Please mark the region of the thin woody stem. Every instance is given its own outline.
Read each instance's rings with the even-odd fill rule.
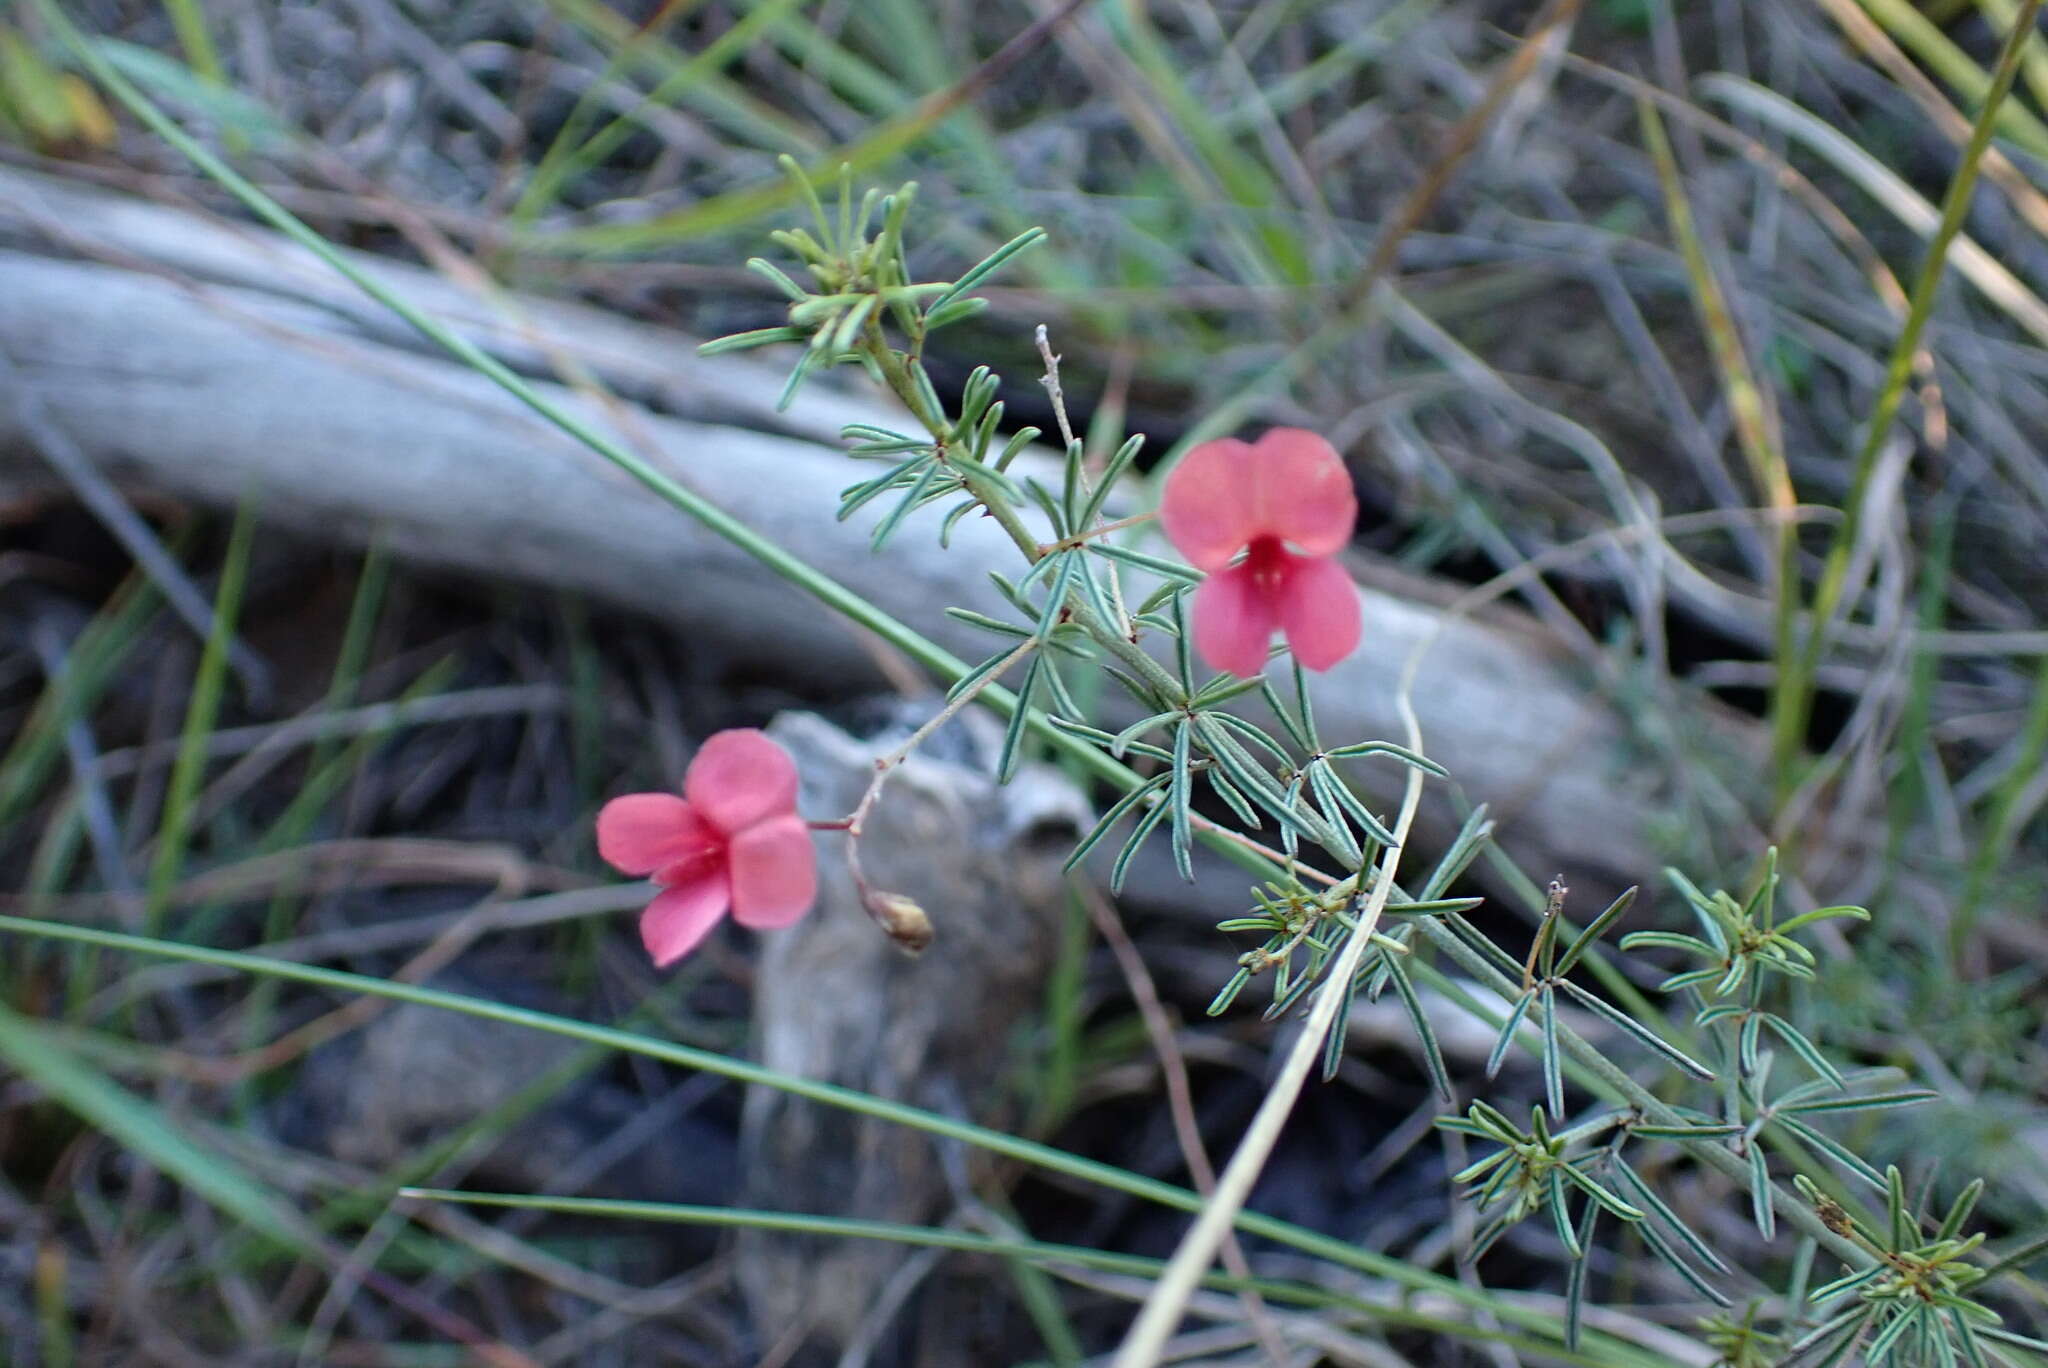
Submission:
[[[878,800],[889,776],[907,760],[923,742],[965,708],[987,687],[1042,644],[1036,637],[1022,643],[998,666],[948,702],[941,710],[919,727],[895,750],[875,761],[876,772],[853,811],[846,819],[826,824],[812,824],[823,829],[841,829],[847,833],[846,856],[848,867],[864,907],[874,916],[874,909],[869,906],[872,889],[859,858],[859,844],[865,820]]]
[[[1060,380],[1058,365],[1061,358],[1052,352],[1047,325],[1041,324],[1035,328],[1035,344],[1047,368],[1040,382],[1048,392],[1065,447],[1071,448],[1076,439],[1069,421]]]
[[[1035,637],[1020,644],[999,666],[948,702],[946,706],[923,724],[895,750],[875,761],[876,774],[851,815],[840,826],[856,839],[861,833],[863,821],[875,803],[889,774],[906,761],[925,740],[972,702],[977,695],[1042,644]]]
[[[1126,528],[1143,524],[1155,520],[1159,514],[1153,511],[1136,514],[1077,533],[1051,543],[1041,543],[1038,548],[1041,555],[1077,548],[1089,541]]]

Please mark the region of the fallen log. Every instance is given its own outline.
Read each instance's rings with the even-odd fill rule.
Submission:
[[[20,171],[0,169],[0,349],[47,416],[121,489],[225,508],[256,496],[265,524],[358,544],[379,533],[393,550],[422,564],[565,589],[660,619],[708,646],[767,667],[871,683],[879,678],[874,648],[858,631],[421,339],[301,249],[270,232]],[[985,520],[966,520],[943,551],[927,527],[910,526],[879,556],[868,549],[873,517],[834,522],[836,492],[862,472],[835,448],[846,421],[901,423],[878,399],[813,384],[785,414],[774,409],[784,372],[754,355],[699,358],[693,339],[577,304],[520,295],[495,304],[421,268],[359,256],[381,280],[533,380],[549,399],[609,432],[723,509],[948,648],[973,659],[991,649],[988,638],[938,611],[949,603],[1003,616],[988,570],[1016,571],[1015,551]],[[1497,609],[1476,620],[1447,617],[1440,592],[1364,588],[1367,646],[1315,684],[1319,718],[1332,737],[1400,737],[1396,685],[1412,650],[1432,640],[1415,692],[1429,754],[1448,767],[1467,798],[1504,807],[1503,842],[1540,874],[1559,869],[1584,888],[1648,881],[1658,861],[1647,829],[1660,778],[1634,762],[1629,723],[1554,638],[1523,614]],[[13,406],[0,402],[0,492],[54,488],[59,481]],[[587,371],[617,398],[593,401],[553,379],[564,362]],[[1456,817],[1440,794],[1419,830],[1439,842]],[[1731,749],[1762,752],[1753,726],[1720,719]],[[1400,782],[1389,764],[1383,796]]]

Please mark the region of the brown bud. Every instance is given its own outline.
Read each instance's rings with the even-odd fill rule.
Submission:
[[[914,954],[920,953],[930,945],[935,933],[928,916],[920,905],[905,895],[883,891],[873,891],[864,899],[867,910],[884,932],[899,945]]]

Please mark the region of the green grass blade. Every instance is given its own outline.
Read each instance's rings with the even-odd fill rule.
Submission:
[[[0,931],[215,966],[243,973],[272,976],[350,994],[362,994],[446,1010],[581,1041],[758,1086],[952,1140],[1184,1212],[1199,1212],[1204,1200],[1193,1191],[1032,1141],[840,1086],[789,1075],[764,1066],[672,1041],[493,1001],[306,964],[68,924],[0,915]],[[1238,1228],[1347,1268],[1445,1297],[1456,1304],[1489,1312],[1505,1322],[1553,1339],[1562,1339],[1558,1318],[1378,1253],[1247,1210],[1237,1217]],[[1648,1366],[1657,1360],[1631,1350],[1620,1361]]]
[[[230,1217],[283,1246],[304,1253],[313,1253],[317,1243],[293,1211],[218,1149],[202,1146],[154,1105],[130,1093],[76,1057],[43,1026],[0,1005],[0,1056],[82,1119]]]
[[[218,716],[255,526],[254,512],[247,504],[237,513],[216,593],[213,628],[205,643],[187,707],[156,838],[156,848],[149,874],[143,926],[147,934],[160,934],[170,897],[182,870],[191,833],[188,827],[206,765],[206,743]]]

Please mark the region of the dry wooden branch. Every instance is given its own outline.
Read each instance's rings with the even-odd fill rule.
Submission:
[[[118,487],[225,508],[256,497],[266,524],[359,544],[379,530],[395,550],[424,564],[568,590],[663,619],[710,649],[803,674],[877,678],[873,647],[852,628],[425,343],[302,252],[266,231],[0,168],[0,350],[40,398],[43,413]],[[846,421],[897,422],[879,400],[814,385],[784,414],[773,409],[783,372],[753,356],[698,358],[692,339],[575,304],[516,295],[494,303],[416,267],[365,259],[384,279],[744,521],[961,655],[986,654],[989,639],[941,614],[947,603],[1003,614],[985,571],[1017,569],[1004,539],[970,518],[945,552],[915,528],[871,555],[868,519],[834,522],[835,493],[860,473],[834,446]],[[1650,881],[1656,862],[1645,819],[1656,810],[1657,776],[1635,762],[1628,722],[1545,632],[1515,613],[1446,622],[1439,594],[1365,587],[1368,645],[1317,685],[1324,730],[1343,739],[1394,734],[1394,683],[1410,650],[1441,626],[1418,697],[1429,747],[1473,800],[1493,803],[1510,850],[1581,885]],[[58,484],[16,412],[0,410],[0,492],[20,496]],[[581,368],[615,399],[582,396],[552,378]],[[1448,802],[1431,806],[1423,833],[1439,838],[1453,819]],[[1756,745],[1750,729],[1722,720],[1730,748]]]

